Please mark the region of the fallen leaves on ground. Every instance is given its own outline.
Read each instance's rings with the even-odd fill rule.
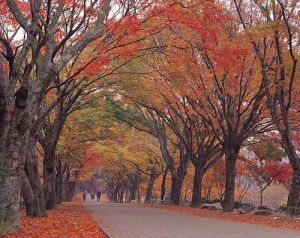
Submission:
[[[145,206],[179,212],[201,216],[206,217],[218,218],[230,220],[237,222],[242,222],[252,224],[264,225],[269,226],[280,228],[284,228],[295,229],[300,230],[300,218],[292,218],[287,216],[281,215],[276,215],[276,214],[268,216],[262,216],[251,214],[239,214],[237,210],[231,213],[226,213],[222,211],[218,210],[210,210],[206,209],[194,208],[183,206],[166,205],[150,204],[144,204]]]
[[[80,203],[76,202],[69,203],[64,203],[58,206],[54,209],[48,211],[47,217],[37,218],[27,218],[23,212],[21,215],[21,220],[22,228],[20,231],[3,236],[3,238],[92,238],[104,238],[106,237],[101,231],[96,223],[91,216],[83,207]]]

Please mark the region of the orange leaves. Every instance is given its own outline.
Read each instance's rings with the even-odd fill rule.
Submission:
[[[77,60],[75,65],[72,69],[72,73],[75,74],[78,72],[81,72],[76,77],[80,79],[84,77],[88,77],[90,80],[94,80],[98,78],[101,73],[108,72],[110,69],[110,65],[112,56],[104,52],[108,51],[107,47],[102,44],[104,43],[98,40],[97,40],[93,42],[83,51],[83,52]]]
[[[88,166],[94,167],[95,166],[99,163],[99,159],[100,159],[99,153],[98,153],[94,151],[87,151],[86,153],[86,157],[85,164]]]
[[[2,65],[3,71],[4,73],[8,73],[9,71],[9,65],[8,64],[4,64]]]
[[[75,5],[76,4],[76,0],[64,0],[64,5],[69,6]]]
[[[236,72],[238,73],[242,71],[244,64],[243,60],[247,55],[247,50],[243,48],[235,46],[233,47],[226,44],[225,46],[220,48],[216,48],[211,51],[210,51],[217,66],[218,67],[222,68],[222,70],[228,70],[231,72]]]
[[[55,209],[48,211],[47,217],[37,218],[29,219],[31,218],[26,218],[24,213],[22,213],[21,218],[22,229],[19,232],[11,233],[2,238],[58,238],[56,237],[65,238],[88,238],[92,237],[99,238],[105,238],[105,236],[100,230],[98,226],[89,213],[85,210],[81,204],[72,202],[73,203],[65,203],[58,205]]]
[[[82,164],[83,165],[81,169],[80,170],[80,179],[83,180],[89,178],[94,174],[95,170],[97,170],[100,166],[101,162],[100,158],[101,160],[100,154],[95,151],[91,149],[90,149],[86,152],[85,157],[85,159]]]
[[[300,133],[294,132],[294,134],[292,134],[292,136],[293,142],[296,147],[296,148],[300,148]]]
[[[54,99],[56,94],[55,93],[53,90],[49,90],[46,94],[46,97],[49,98]]]

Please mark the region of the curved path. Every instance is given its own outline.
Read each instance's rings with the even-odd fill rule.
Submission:
[[[107,203],[97,203],[90,200],[85,203],[85,208],[92,213],[103,231],[111,238],[300,238],[300,231],[296,231],[248,224],[229,221],[221,219],[209,218],[163,210],[129,204]]]

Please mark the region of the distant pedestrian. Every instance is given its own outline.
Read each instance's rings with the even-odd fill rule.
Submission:
[[[90,192],[91,199],[94,199],[95,195],[95,192],[93,191]]]
[[[85,202],[87,195],[87,191],[85,189],[82,193],[83,202]]]
[[[99,189],[98,188],[96,193],[97,197],[97,201],[100,202],[101,194],[101,190]]]

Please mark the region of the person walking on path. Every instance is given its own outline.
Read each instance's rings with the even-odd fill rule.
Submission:
[[[87,191],[85,189],[82,193],[83,202],[85,202],[87,195]]]
[[[101,190],[99,189],[98,188],[96,193],[97,197],[97,202],[100,202],[101,194]]]
[[[95,196],[95,192],[92,190],[90,193],[91,199],[93,200]]]

